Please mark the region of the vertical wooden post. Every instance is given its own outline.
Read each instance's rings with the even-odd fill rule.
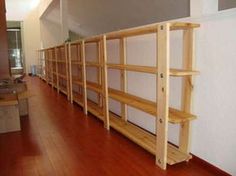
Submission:
[[[121,38],[120,41],[120,63],[123,65],[127,64],[126,63],[126,40],[125,38]],[[127,77],[126,70],[120,70],[120,72],[121,76],[120,74],[121,89],[123,92],[127,92]],[[121,103],[121,118],[125,121],[127,121],[127,105],[123,103]]]
[[[157,108],[156,129],[156,164],[163,169],[166,169],[167,161],[167,151],[168,129],[168,124],[169,102],[169,33],[170,27],[169,23],[165,23],[167,24],[162,24],[158,25],[157,38],[157,67],[158,71],[157,78]]]
[[[53,49],[51,49],[49,50],[50,58],[50,62],[51,76],[51,86],[53,89],[54,85],[54,81],[53,68]]]
[[[87,116],[87,95],[86,80],[87,80],[86,77],[86,70],[85,55],[85,44],[84,39],[81,43],[81,49],[82,65],[82,72],[83,88],[83,100],[84,108],[83,106],[84,112]]]
[[[189,70],[193,70],[193,64],[195,60],[194,55],[194,33],[193,29],[189,29],[184,31],[183,36],[183,69]],[[184,78],[183,76],[182,89],[182,109],[184,112],[191,113],[192,101],[193,80],[193,76],[185,76]],[[187,154],[190,152],[191,136],[191,125],[190,121],[187,121],[180,124],[180,128],[179,145],[179,149],[183,152]]]
[[[57,86],[56,84],[57,88],[57,92],[59,95],[59,82],[58,69],[58,51],[57,53],[58,48],[56,46],[55,48],[55,52],[56,66],[56,74]]]
[[[48,84],[49,83],[48,79],[50,79],[48,77],[50,76],[48,76],[49,74],[48,66],[49,68],[48,63],[48,57],[47,50],[44,50],[45,58],[45,75],[46,83]]]
[[[103,66],[102,72],[103,70],[103,104],[104,120],[104,127],[108,130],[110,129],[109,118],[109,107],[108,98],[109,100],[108,93],[108,87],[107,70],[107,48],[106,39],[106,35],[103,35],[102,41],[103,57],[102,67]]]
[[[48,85],[49,83],[49,65],[48,54],[48,50],[45,50],[45,53],[47,66],[46,69],[47,67],[47,76],[46,79]]]
[[[71,45],[72,44],[68,43],[68,54],[69,68],[69,83],[70,87],[69,85],[70,89],[70,102],[73,103],[73,92],[72,77],[72,71],[71,56]]]
[[[64,46],[65,48],[65,52],[66,66],[66,75],[67,81],[66,79],[67,91],[67,100],[70,100],[70,85],[69,80],[70,82],[69,73],[69,63],[68,59],[69,61],[68,54],[68,46],[67,42]]]
[[[81,47],[81,43],[77,43],[79,44],[76,44],[77,57],[77,61],[81,62],[82,64],[82,60]],[[78,69],[78,80],[79,78],[82,82],[83,80],[82,76],[82,72],[83,70],[82,65],[80,66],[79,64]],[[83,90],[81,86],[78,87],[78,92],[79,94],[83,94]]]
[[[98,63],[101,64],[101,57],[102,59],[101,50],[101,44],[99,40],[97,43],[97,51]],[[102,83],[102,68],[100,67],[96,68],[98,69],[98,75],[97,73],[98,79],[98,84],[101,85]],[[98,94],[98,104],[101,108],[102,106],[102,95],[100,94]]]

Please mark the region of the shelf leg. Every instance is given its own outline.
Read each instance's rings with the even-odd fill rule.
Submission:
[[[120,63],[122,64],[126,64],[126,40],[125,38],[121,38],[120,41]],[[123,92],[127,92],[127,75],[126,70],[121,70],[120,73],[121,89]],[[125,121],[127,121],[127,105],[123,103],[121,103],[121,118]]]
[[[72,71],[71,56],[71,45],[69,42],[68,47],[68,54],[69,68],[69,80],[70,94],[70,101],[72,105],[73,103],[73,92],[72,77]]]
[[[104,121],[104,127],[108,130],[110,129],[109,118],[109,107],[108,98],[109,100],[108,95],[108,87],[107,70],[107,48],[106,39],[106,35],[103,35],[102,41],[103,57],[103,63],[102,61],[103,70],[102,68],[103,74],[103,104]]]
[[[85,56],[85,44],[84,39],[81,43],[81,51],[82,67],[82,72],[83,88],[83,107],[84,105],[83,109],[85,114],[87,115],[87,95],[86,80],[86,71]]]
[[[157,40],[157,67],[158,71],[157,78],[157,108],[156,129],[156,164],[161,168],[165,170],[166,169],[167,161],[167,150],[168,130],[168,126],[169,92],[169,35],[170,27],[169,23],[164,24],[158,25]]]
[[[194,33],[193,29],[189,29],[184,31],[183,36],[183,69],[193,70],[193,64],[195,60],[194,55]],[[193,76],[187,76],[183,78],[182,87],[182,110],[186,112],[191,113],[192,101],[193,80]],[[191,138],[191,123],[192,122],[189,121],[182,123],[180,125],[179,144],[179,147],[181,151],[187,154],[191,153],[190,152]]]
[[[56,73],[57,87],[57,92],[59,95],[59,82],[58,69],[58,50],[59,49],[55,48],[55,52],[56,66]]]
[[[101,43],[100,40],[97,44],[97,51],[98,63],[101,64],[101,59],[102,57],[101,52],[102,54],[101,49],[102,49],[101,47]],[[98,77],[97,76],[98,82],[99,83],[97,84],[102,85],[102,68],[100,67],[96,68],[98,69],[98,73],[97,75]],[[98,103],[99,107],[102,107],[102,95],[98,93]]]

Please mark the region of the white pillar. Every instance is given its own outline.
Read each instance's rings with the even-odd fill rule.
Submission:
[[[61,33],[61,42],[64,43],[69,37],[68,19],[68,0],[60,0],[60,17]]]
[[[193,17],[198,17],[206,15],[213,14],[218,12],[218,0],[190,0],[190,16]]]

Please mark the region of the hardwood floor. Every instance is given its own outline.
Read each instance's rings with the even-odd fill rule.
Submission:
[[[0,135],[0,176],[56,176],[97,176],[99,175],[106,176],[110,175],[115,176],[140,176],[138,175],[147,176],[154,175],[191,176],[204,175],[208,176],[216,174],[209,171],[201,165],[192,161],[188,163],[183,163],[172,166],[168,166],[168,170],[164,171],[158,168],[154,162],[154,156],[150,154],[120,134],[113,130],[107,131],[99,120],[90,115],[87,119],[79,106],[70,104],[64,95],[59,94],[44,82],[38,78],[27,78],[29,88],[35,94],[29,101],[29,117],[21,117],[21,123],[22,131],[13,133],[3,134]]]

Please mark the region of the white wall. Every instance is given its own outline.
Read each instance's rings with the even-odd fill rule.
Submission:
[[[23,22],[23,40],[25,59],[26,73],[29,73],[30,71],[30,65],[33,65],[38,64],[38,58],[37,51],[40,47],[40,26],[39,21],[38,10],[37,8],[33,10],[32,10],[26,17]]]
[[[40,25],[41,41],[41,47],[44,48],[52,47],[57,45],[62,44],[61,41],[61,29],[59,25],[55,23],[53,23],[45,19],[40,19]]]
[[[201,27],[198,31],[196,40],[197,60],[196,64],[201,73],[196,79],[194,108],[194,112],[198,115],[198,119],[195,121],[193,131],[192,152],[198,156],[217,166],[227,171],[233,175],[236,175],[235,159],[236,153],[236,130],[235,126],[236,120],[235,116],[236,112],[235,103],[236,93],[236,72],[235,68],[236,64],[236,37],[235,33],[236,25],[236,9],[234,9],[197,20],[201,23]]]

